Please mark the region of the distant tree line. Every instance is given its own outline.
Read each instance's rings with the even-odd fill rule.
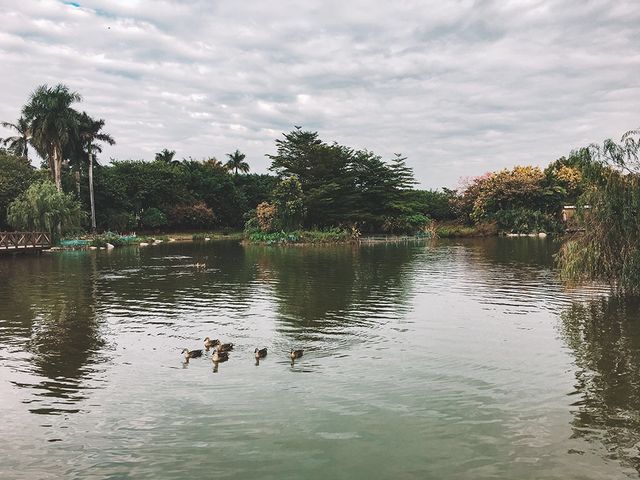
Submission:
[[[370,151],[323,141],[317,133],[296,127],[275,142],[276,153],[269,156],[271,174],[251,174],[245,155],[237,149],[222,163],[214,157],[202,160],[175,158],[176,151],[162,148],[152,161],[116,160],[100,165],[96,159],[104,144],[114,144],[114,139],[103,130],[106,123],[74,108],[83,98],[63,85],[37,87],[26,103],[17,121],[1,123],[16,134],[0,140],[0,229],[46,229],[59,234],[76,229],[108,231],[238,229],[265,234],[300,230],[405,234],[433,229],[434,223],[456,225],[469,231],[520,233],[563,233],[562,206],[576,204],[584,232],[566,242],[557,258],[564,278],[575,280],[606,280],[623,293],[640,294],[640,132],[631,130],[618,141],[609,140],[580,149],[550,163],[547,167],[517,166],[468,179],[459,189],[418,190],[413,172],[400,153],[386,160]],[[43,161],[41,168],[32,168],[29,156],[34,150]]]

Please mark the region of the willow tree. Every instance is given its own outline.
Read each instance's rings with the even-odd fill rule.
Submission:
[[[62,192],[61,175],[63,156],[63,149],[73,136],[77,135],[78,121],[78,112],[71,107],[82,99],[80,94],[70,91],[67,86],[59,84],[53,87],[43,85],[39,87],[32,93],[28,102],[23,108],[23,115],[31,128],[31,141],[39,152],[46,156],[57,190]]]
[[[9,206],[7,215],[8,223],[13,226],[22,230],[54,232],[60,226],[64,229],[78,226],[82,220],[83,214],[80,203],[69,194],[59,191],[52,182],[46,180],[33,183],[28,189],[14,200]]]
[[[591,163],[583,168],[583,174],[587,180],[588,186],[579,203],[581,207],[580,213],[585,226],[585,232],[565,242],[558,255],[562,276],[569,281],[580,281],[595,280],[608,282],[619,294],[640,295],[640,131],[630,131],[625,134],[619,143],[609,139],[602,144],[590,146]]]
[[[110,145],[114,145],[116,141],[108,134],[101,131],[106,122],[102,119],[95,120],[84,112],[80,116],[78,121],[79,125],[78,134],[85,153],[87,154],[88,168],[88,175],[90,199],[91,217],[91,228],[95,233],[96,227],[94,192],[93,173],[93,167],[96,153],[100,153],[102,150],[99,142],[104,142]]]

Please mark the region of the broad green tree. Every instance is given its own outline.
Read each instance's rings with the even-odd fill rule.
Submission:
[[[25,119],[31,126],[31,141],[39,152],[45,155],[57,189],[62,192],[61,176],[63,157],[63,150],[65,146],[73,136],[77,136],[77,124],[78,113],[71,107],[75,103],[81,101],[82,97],[77,92],[73,92],[65,85],[59,84],[53,87],[43,85],[39,87],[32,93],[28,102],[23,108],[23,115]]]
[[[246,155],[242,153],[237,149],[232,153],[225,155],[228,157],[228,161],[226,162],[225,167],[230,171],[234,171],[237,177],[239,171],[244,173],[248,173],[250,169],[248,163],[244,161],[246,157]]]
[[[91,216],[91,225],[92,231],[96,232],[95,204],[94,193],[93,168],[96,154],[102,151],[99,142],[103,142],[113,146],[116,141],[108,134],[101,131],[106,122],[102,119],[95,120],[84,112],[79,116],[79,137],[84,150],[87,156],[89,189]]]
[[[28,145],[31,134],[29,123],[24,116],[21,116],[16,123],[4,122],[0,122],[2,126],[16,131],[18,135],[13,136],[2,139],[2,144],[7,147],[10,153],[22,157],[27,163],[29,162],[28,155]]]

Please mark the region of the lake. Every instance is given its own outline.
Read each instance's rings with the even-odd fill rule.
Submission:
[[[640,462],[640,304],[612,299],[604,287],[565,289],[555,276],[552,256],[558,245],[548,238],[492,238],[475,240],[322,247],[248,247],[232,242],[176,243],[102,251],[0,257],[0,478],[165,479],[185,478],[356,479],[590,479],[639,478]],[[201,348],[206,335],[236,344],[228,362],[213,365],[209,354],[183,363],[182,348]],[[254,348],[268,346],[268,356],[256,366]],[[304,348],[304,356],[292,364],[287,353],[293,348]]]

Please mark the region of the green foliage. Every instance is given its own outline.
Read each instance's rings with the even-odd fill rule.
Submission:
[[[343,229],[337,228],[330,228],[332,229],[321,230],[282,232],[253,232],[246,235],[249,241],[255,243],[262,243],[270,245],[275,244],[314,244],[341,243],[356,240],[351,233]]]
[[[423,214],[417,213],[409,215],[403,215],[395,217],[387,217],[384,222],[382,228],[384,232],[396,234],[412,234],[424,231],[427,226],[431,223],[431,219]]]
[[[419,205],[421,212],[430,218],[437,221],[447,221],[456,218],[452,205],[452,201],[455,197],[455,191],[444,188],[442,191],[436,190],[415,190],[415,200]]]
[[[589,205],[590,209],[582,211],[583,219],[587,227],[585,234],[566,243],[560,251],[558,258],[563,278],[572,281],[579,281],[597,279],[611,283],[619,292],[634,295],[640,294],[640,218],[638,214],[640,210],[640,169],[637,164],[638,143],[633,137],[638,132],[629,132],[623,136],[620,146],[611,140],[606,140],[602,146],[592,146],[592,153],[594,162],[583,171],[591,186],[582,197],[580,203]]]
[[[1,126],[15,130],[18,135],[1,139],[0,141],[7,149],[9,153],[23,158],[26,163],[29,164],[28,155],[28,149],[29,139],[31,135],[31,127],[28,120],[23,116],[21,116],[16,123],[4,122],[0,122]]]
[[[215,225],[216,217],[212,209],[207,206],[204,202],[200,201],[190,204],[174,206],[168,210],[168,223],[172,228],[183,229],[201,229],[210,227]]]
[[[6,219],[7,209],[10,203],[28,188],[30,184],[36,176],[35,172],[22,158],[4,153],[0,153],[0,230],[5,230],[8,226]]]
[[[82,99],[78,93],[70,91],[67,86],[59,84],[53,87],[43,85],[37,88],[31,95],[28,102],[23,108],[23,115],[30,128],[32,143],[41,157],[48,160],[49,167],[57,188],[61,189],[63,150],[72,139],[78,137],[78,113],[71,106]]]
[[[538,210],[534,210],[526,208],[515,208],[513,209],[500,210],[494,214],[494,218],[500,231],[505,231],[511,233],[536,233],[540,232],[551,233],[558,233],[563,230],[563,226],[558,217]]]
[[[558,226],[555,218],[559,218],[560,212],[568,197],[566,186],[574,181],[578,182],[579,175],[573,176],[574,171],[561,165],[556,169],[550,169],[546,174],[539,167],[517,166],[512,169],[486,174],[470,181],[461,194],[452,201],[456,213],[468,222],[472,223],[497,221],[500,228],[510,231],[525,229],[520,233],[528,233],[544,229],[548,231],[558,231]],[[565,183],[564,187],[560,179]]]
[[[158,229],[163,227],[167,225],[168,221],[166,216],[164,212],[157,208],[153,207],[147,209],[142,213],[141,222],[142,226],[146,228],[153,229]]]
[[[627,132],[619,144],[607,139],[602,146],[595,146],[591,149],[593,161],[582,173],[587,177],[590,186],[580,199],[579,205],[588,205],[590,209],[582,209],[581,213],[586,230],[584,234],[571,239],[564,244],[558,255],[558,261],[562,276],[566,281],[575,282],[590,280],[601,280],[609,283],[621,294],[640,295],[640,165],[638,165],[638,150],[640,145],[637,139],[638,132]]]
[[[246,155],[242,153],[236,148],[236,151],[230,154],[227,154],[228,160],[225,166],[229,171],[233,171],[237,177],[239,171],[244,173],[248,173],[250,169],[248,163],[244,161]]]
[[[175,162],[174,158],[176,153],[175,150],[169,150],[165,148],[159,152],[156,153],[154,159],[158,162],[171,163]]]
[[[385,162],[378,156],[366,150],[355,150],[335,143],[330,145],[319,139],[317,132],[304,131],[298,128],[276,141],[277,155],[269,155],[272,161],[271,169],[284,177],[294,177],[299,180],[303,194],[302,200],[307,212],[304,225],[324,226],[357,224],[364,229],[371,231],[380,230],[386,218],[415,213],[421,213],[412,195],[413,172],[407,165],[404,157],[397,155],[389,162]]]
[[[442,238],[482,237],[487,236],[492,236],[497,234],[497,227],[495,223],[480,223],[473,226],[472,227],[458,224],[449,224],[437,225],[435,228],[435,236]]]
[[[34,183],[11,203],[8,210],[8,223],[18,229],[33,231],[44,231],[52,233],[59,223],[62,227],[63,231],[70,228],[77,228],[84,215],[79,202],[74,199],[72,195],[59,192],[51,181],[39,181]]]
[[[91,242],[91,246],[100,247],[104,247],[108,244],[118,247],[135,244],[139,240],[135,237],[126,237],[113,232],[108,231],[102,234],[94,236]]]
[[[276,228],[288,231],[299,229],[304,219],[306,212],[303,199],[302,187],[300,181],[295,177],[289,177],[283,179],[279,182],[274,190],[273,195],[274,202],[276,209]]]

